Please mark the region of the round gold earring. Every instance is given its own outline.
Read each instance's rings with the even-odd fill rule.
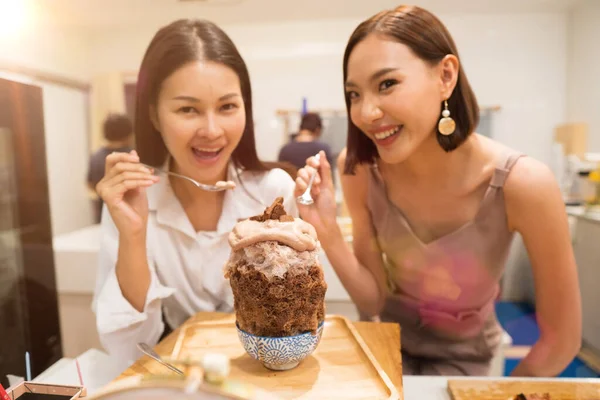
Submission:
[[[456,128],[456,124],[454,120],[450,116],[450,112],[448,108],[448,103],[446,99],[444,102],[444,109],[442,112],[442,117],[439,121],[438,125],[438,129],[441,134],[446,136],[450,135],[454,133]]]

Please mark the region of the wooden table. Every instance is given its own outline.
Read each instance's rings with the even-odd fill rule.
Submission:
[[[394,384],[400,392],[402,388],[402,374],[400,344],[400,332],[399,325],[394,323],[353,322],[353,324],[379,363]],[[117,381],[130,376],[158,373],[164,373],[164,367],[148,357],[145,356],[139,359],[116,379]],[[163,340],[155,347],[155,351],[162,356],[170,356],[178,336],[181,327],[174,331]],[[231,314],[210,312],[200,312],[188,320],[184,325],[197,322],[231,318]]]

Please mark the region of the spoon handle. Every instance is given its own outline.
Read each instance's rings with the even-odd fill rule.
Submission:
[[[310,193],[311,190],[316,176],[318,172],[319,171],[315,169],[315,170],[311,176],[306,190],[307,193]],[[318,162],[320,159],[320,154],[317,154],[315,157],[315,158]]]
[[[158,362],[175,372],[181,375],[184,375],[184,372],[182,371],[170,364],[161,359],[159,355],[153,351],[150,347],[143,343],[138,343],[137,347],[141,351]]]

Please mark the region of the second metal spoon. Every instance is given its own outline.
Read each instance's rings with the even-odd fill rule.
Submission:
[[[180,370],[174,366],[164,361],[148,344],[141,342],[137,344],[138,349],[144,353],[158,362],[162,364],[173,371],[181,375],[184,375],[184,372]]]
[[[315,202],[314,201],[311,195],[311,192],[315,177],[316,177],[318,171],[316,169],[311,176],[309,181],[308,184],[307,188],[304,193],[296,198],[297,202],[304,205],[311,205]],[[318,162],[320,159],[320,154],[316,154],[315,158]]]

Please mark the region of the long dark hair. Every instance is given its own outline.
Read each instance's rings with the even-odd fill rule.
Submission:
[[[150,113],[151,105],[155,107],[162,82],[176,70],[186,64],[198,60],[220,63],[234,70],[240,81],[242,97],[245,105],[246,125],[240,141],[231,156],[235,166],[247,171],[266,171],[274,167],[282,167],[275,163],[264,163],[259,160],[256,149],[252,104],[252,95],[249,74],[245,63],[234,44],[227,34],[212,22],[204,20],[181,19],[160,29],[155,35],[146,51],[139,71],[136,95],[136,108],[134,129],[136,142],[136,148],[142,162],[158,167],[164,164],[169,154],[161,135],[152,124]]]
[[[392,10],[382,11],[360,24],[351,35],[346,48],[343,60],[343,78],[346,83],[349,57],[355,46],[363,40],[370,34],[375,33],[387,36],[409,47],[418,57],[432,65],[439,63],[446,55],[451,54],[458,58],[457,48],[448,30],[438,18],[428,11],[416,6],[400,6]],[[461,64],[459,71],[456,87],[448,100],[448,104],[451,115],[456,123],[456,129],[453,134],[445,136],[437,132],[437,139],[441,147],[446,151],[452,151],[462,144],[473,131],[479,122],[479,109],[477,101],[467,79],[464,69]],[[374,162],[378,155],[376,146],[350,119],[350,99],[346,95],[346,105],[348,116],[347,154],[344,169],[344,174],[353,174],[357,164]],[[442,110],[442,104],[440,104],[440,115]]]

